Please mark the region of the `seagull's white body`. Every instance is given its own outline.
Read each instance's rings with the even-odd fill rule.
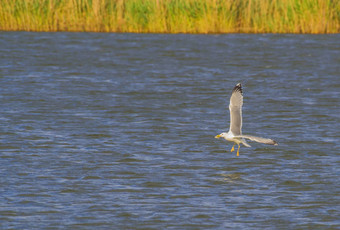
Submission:
[[[243,95],[241,83],[238,83],[234,88],[231,95],[229,107],[230,113],[230,128],[228,133],[224,132],[214,137],[219,138],[221,137],[228,141],[233,142],[238,145],[237,157],[239,154],[240,143],[247,147],[252,147],[244,140],[247,139],[261,143],[273,145],[279,145],[274,140],[265,138],[246,135],[242,135],[242,115]],[[231,152],[234,151],[234,145],[231,150]]]
[[[224,138],[224,139],[228,141],[233,142],[238,145],[242,144],[247,147],[252,147],[242,138],[244,137],[234,135],[230,130],[228,133],[224,133],[226,132],[220,134],[219,136]]]

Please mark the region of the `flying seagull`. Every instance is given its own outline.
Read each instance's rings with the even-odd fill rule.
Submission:
[[[242,113],[243,97],[242,86],[239,82],[234,88],[231,95],[230,100],[229,108],[230,114],[230,128],[228,133],[224,132],[214,137],[217,138],[223,137],[226,141],[234,142],[233,148],[232,146],[231,152],[233,153],[235,144],[238,144],[237,156],[239,156],[239,151],[241,142],[245,147],[251,147],[246,141],[245,139],[249,139],[249,140],[261,143],[272,145],[278,145],[277,142],[271,139],[247,135],[242,135]]]

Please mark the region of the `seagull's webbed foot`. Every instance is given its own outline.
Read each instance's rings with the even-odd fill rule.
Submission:
[[[234,150],[234,149],[235,143],[230,151],[233,152]]]
[[[239,152],[240,146],[238,143],[237,156],[239,156]]]

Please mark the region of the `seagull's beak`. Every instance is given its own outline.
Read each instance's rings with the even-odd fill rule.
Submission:
[[[221,137],[221,135],[216,135],[215,138],[217,138],[217,139]]]

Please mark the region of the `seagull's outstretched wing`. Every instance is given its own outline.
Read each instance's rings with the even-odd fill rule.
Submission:
[[[230,130],[235,136],[243,134],[242,133],[242,109],[243,101],[242,88],[241,83],[238,83],[234,88],[231,95],[229,107],[230,113]]]
[[[271,139],[259,137],[247,135],[237,135],[239,136],[235,136],[235,138],[243,138],[248,139],[252,141],[255,141],[261,143],[272,145],[277,145],[279,144],[275,141]]]

